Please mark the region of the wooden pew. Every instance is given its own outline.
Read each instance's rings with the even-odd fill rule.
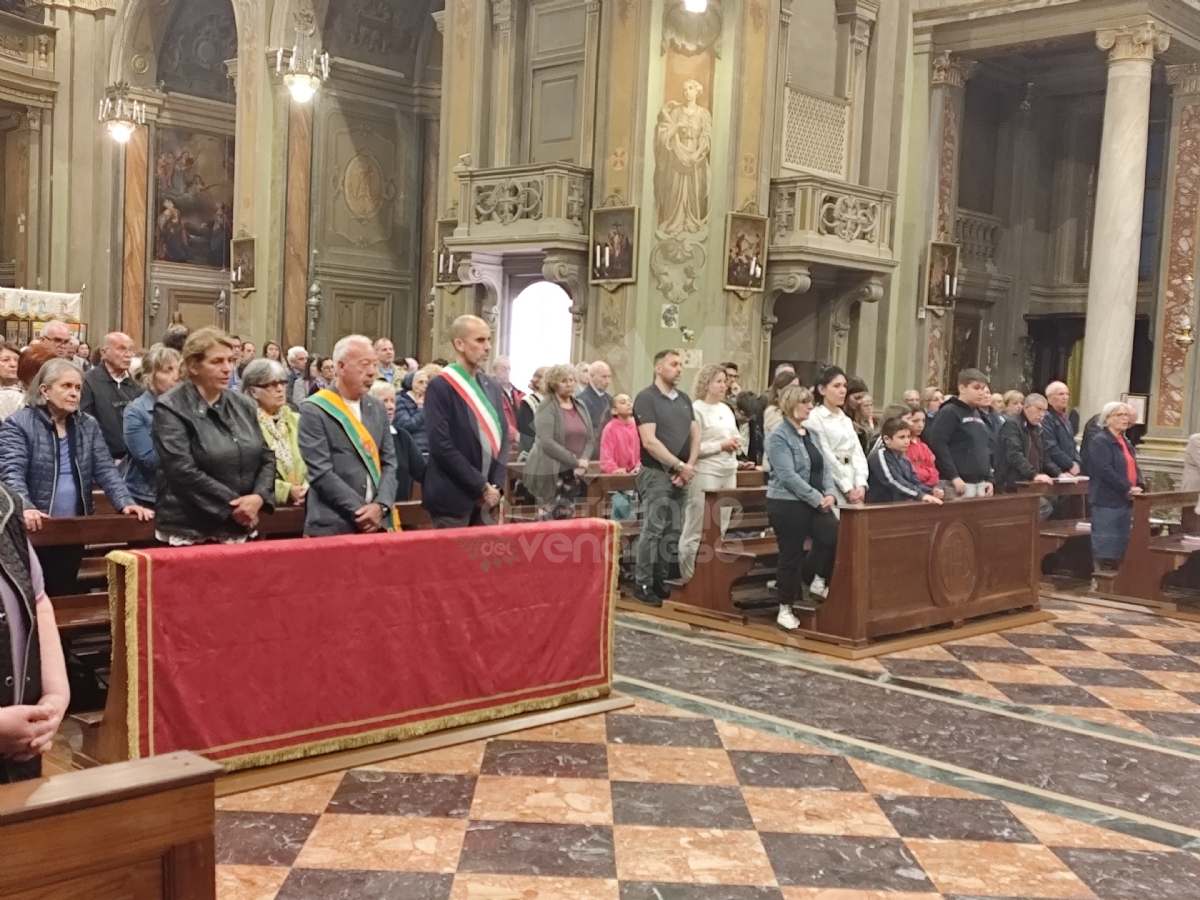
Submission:
[[[1037,556],[1043,574],[1050,565],[1057,571],[1081,578],[1089,577],[1093,569],[1090,549],[1090,532],[1078,528],[1078,523],[1087,522],[1086,508],[1089,480],[1071,482],[1057,481],[1049,485],[1037,482],[1019,482],[1016,492],[1061,499],[1055,519],[1039,523]]]
[[[1182,534],[1200,534],[1200,520],[1194,512],[1200,492],[1165,492],[1144,494],[1133,498],[1131,538],[1124,560],[1109,584],[1104,584],[1104,578],[1097,576],[1097,589],[1100,593],[1147,604],[1172,603],[1176,600],[1163,591],[1164,577],[1188,563],[1200,546],[1181,541]],[[1181,509],[1181,524],[1168,535],[1156,535],[1151,512],[1166,509]]]
[[[1039,575],[1036,556],[1037,496],[1029,493],[951,502],[938,507],[915,503],[879,504],[843,509],[829,598],[815,614],[801,615],[802,635],[858,648],[881,638],[944,625],[957,625],[980,616],[1039,607]],[[765,506],[765,493],[742,490],[711,492],[695,577],[668,603],[672,609],[743,621],[744,613],[733,601],[731,588],[777,550],[773,535],[739,541],[713,539],[719,530],[713,507],[720,501],[739,503],[750,514]]]
[[[223,767],[191,753],[177,753],[0,787],[0,841],[5,861],[0,867],[0,896],[14,900],[77,900],[81,898],[212,900],[216,897],[214,837],[216,779]]]

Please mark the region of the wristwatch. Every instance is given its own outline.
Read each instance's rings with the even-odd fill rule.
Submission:
[[[676,474],[682,469],[684,465],[682,461],[678,461],[672,466],[670,470],[670,474]]]

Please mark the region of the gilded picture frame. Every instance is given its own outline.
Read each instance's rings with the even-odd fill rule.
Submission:
[[[589,284],[611,286],[637,282],[637,249],[639,240],[640,212],[637,206],[610,206],[591,209],[589,240]]]
[[[724,264],[725,272],[725,290],[740,292],[760,292],[764,290],[769,241],[769,217],[732,211],[727,217]]]
[[[239,237],[231,240],[231,255],[230,268],[232,288],[237,291],[250,291],[256,288],[256,239],[251,237]]]
[[[434,264],[435,278],[434,283],[436,287],[456,287],[461,284],[457,272],[457,267],[462,257],[454,252],[447,244],[448,239],[452,238],[458,225],[457,219],[451,218],[437,220],[437,236],[434,252]]]
[[[925,305],[932,308],[945,309],[953,306],[957,298],[957,291],[960,249],[957,244],[946,242],[932,241],[929,246],[926,284],[925,289]]]

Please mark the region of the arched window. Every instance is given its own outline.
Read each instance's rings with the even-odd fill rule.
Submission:
[[[525,390],[533,373],[539,367],[571,362],[572,329],[571,298],[561,287],[549,282],[538,282],[523,290],[512,302],[509,323],[508,355],[511,362],[511,381],[518,389]]]

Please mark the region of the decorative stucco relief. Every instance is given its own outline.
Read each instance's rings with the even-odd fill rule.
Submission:
[[[1194,276],[1197,246],[1197,217],[1200,212],[1200,102],[1184,106],[1180,121],[1176,154],[1174,187],[1171,198],[1167,264],[1162,310],[1162,338],[1158,343],[1160,357],[1157,392],[1156,423],[1159,427],[1179,427],[1183,422],[1187,350],[1171,337],[1181,332],[1186,322],[1194,327]]]

